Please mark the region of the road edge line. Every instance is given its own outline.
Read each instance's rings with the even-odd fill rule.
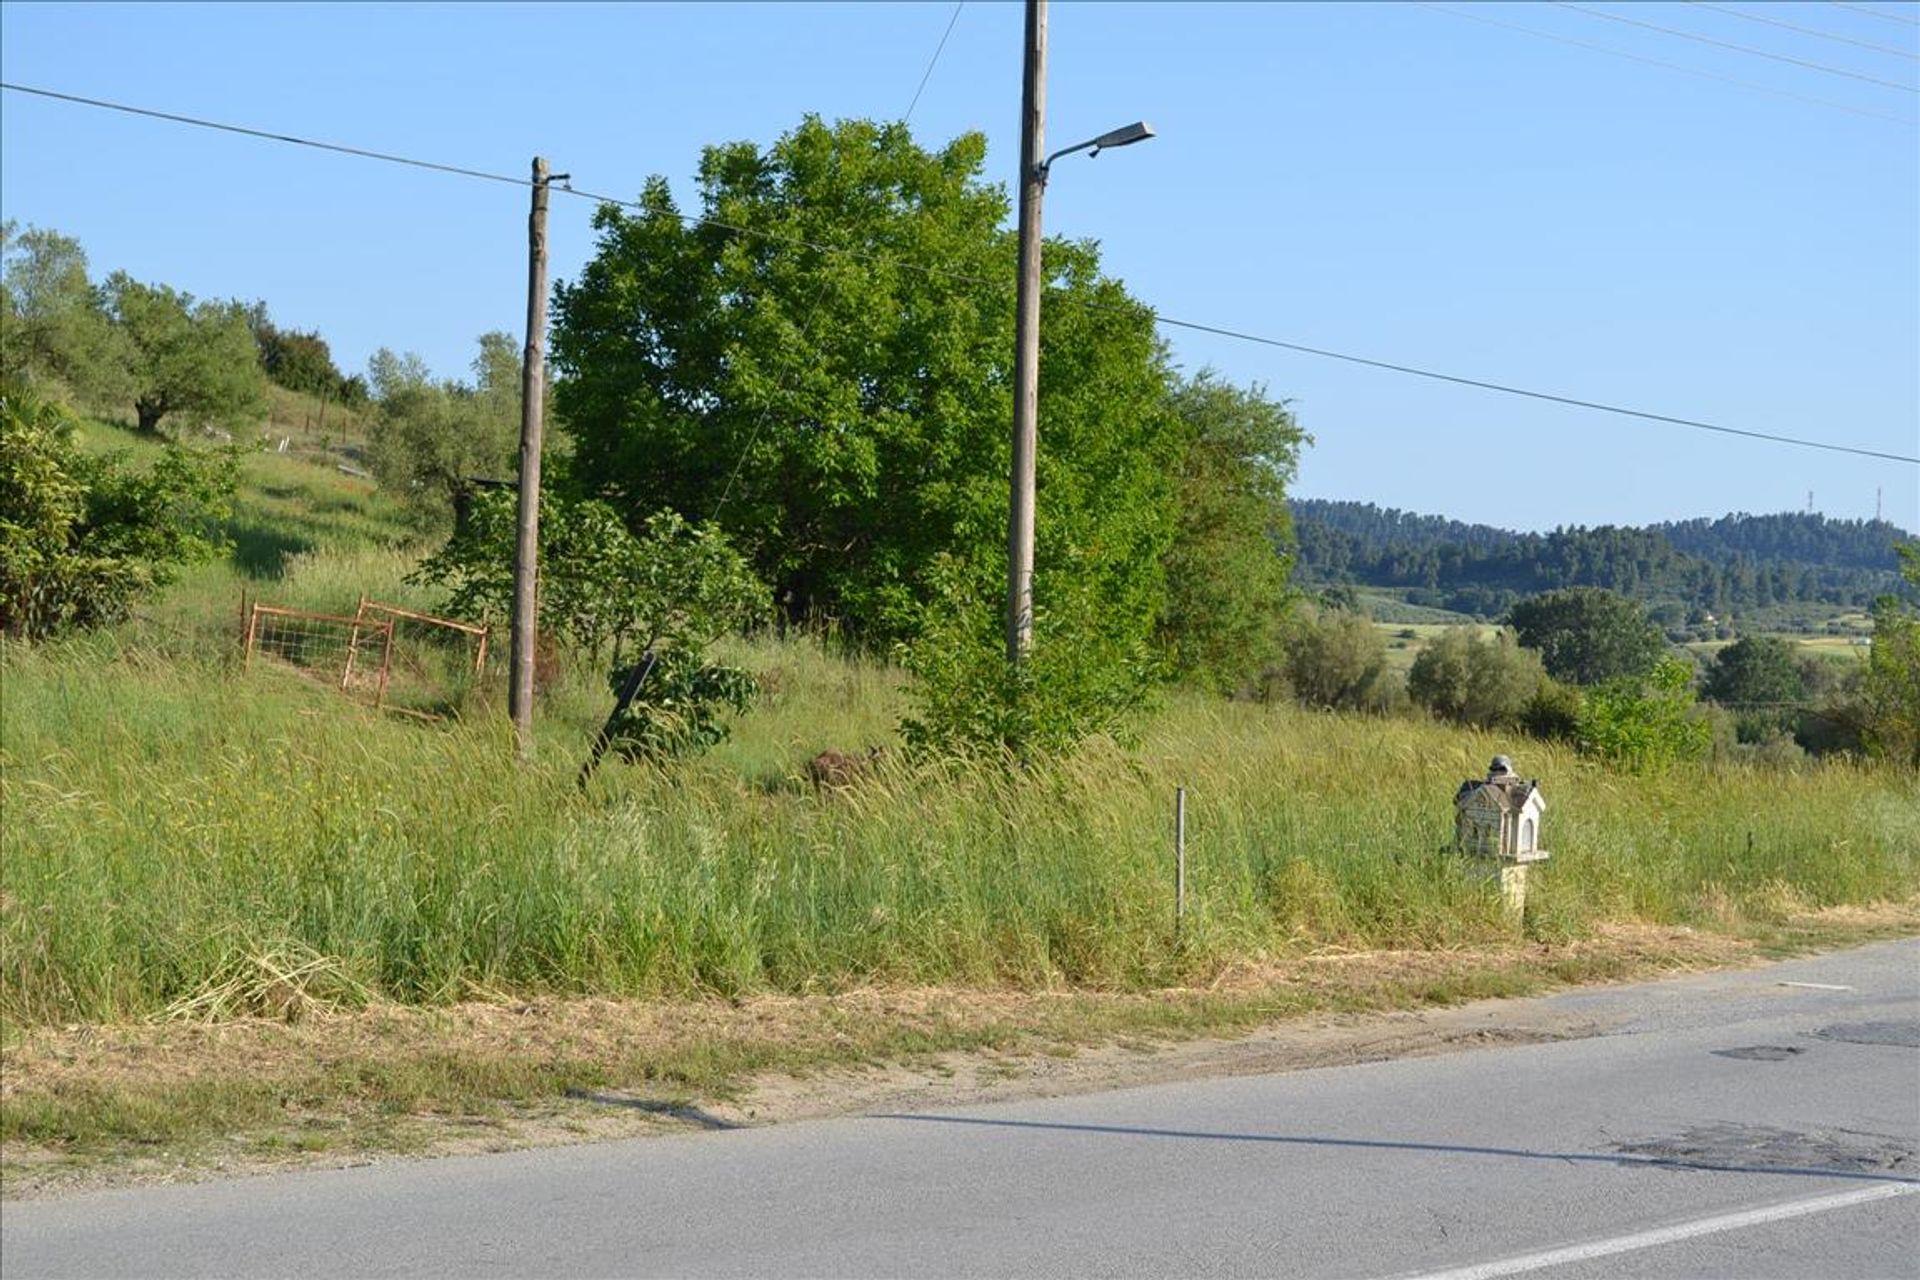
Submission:
[[[1920,1183],[1893,1183],[1709,1217],[1666,1227],[1447,1270],[1421,1273],[1412,1280],[1486,1280],[1633,1251],[1767,1223],[1918,1193]]]

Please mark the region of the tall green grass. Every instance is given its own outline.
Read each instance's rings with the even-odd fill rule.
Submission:
[[[666,771],[611,762],[584,793],[574,773],[610,700],[602,663],[581,659],[549,673],[535,765],[519,765],[498,704],[499,669],[456,718],[432,724],[382,717],[310,682],[238,667],[241,593],[317,612],[350,612],[360,594],[431,610],[435,596],[404,581],[419,553],[398,506],[360,479],[279,454],[248,458],[231,562],[196,568],[124,628],[54,644],[0,647],[0,1020],[33,1023],[282,1007],[288,985],[328,999],[434,1002],[493,992],[640,994],[807,992],[878,982],[1129,989],[1210,979],[1226,966],[1321,946],[1449,948],[1513,937],[1494,895],[1447,853],[1454,786],[1502,750],[1541,781],[1550,806],[1541,837],[1556,857],[1536,875],[1525,928],[1537,937],[1571,937],[1613,920],[1723,924],[1821,906],[1908,898],[1920,891],[1920,791],[1913,776],[1835,762],[1797,773],[1728,766],[1627,780],[1551,746],[1434,726],[1175,697],[1134,750],[1107,746],[1024,773],[991,763],[907,763],[895,751],[855,787],[816,794],[801,773],[815,752],[890,743],[902,703],[899,672],[807,640],[737,642],[731,657],[762,675],[761,702],[714,753]],[[1189,893],[1186,927],[1174,935],[1170,807],[1174,786],[1189,788]]]
[[[1610,920],[1693,922],[1908,896],[1920,888],[1920,801],[1911,778],[1834,764],[1803,775],[1726,769],[1628,781],[1557,750],[1404,721],[1373,721],[1201,701],[1176,702],[1135,752],[1109,748],[1021,775],[990,765],[889,763],[848,791],[817,795],[796,776],[808,753],[829,744],[856,748],[887,730],[898,690],[888,671],[841,662],[803,641],[742,647],[776,691],[719,753],[668,772],[615,764],[583,795],[572,780],[598,701],[584,678],[556,691],[535,768],[521,769],[496,716],[436,726],[382,720],[325,694],[95,640],[6,652],[0,795],[6,814],[0,870],[0,1015],[19,1022],[148,1016],[258,973],[297,969],[347,995],[435,1002],[487,991],[646,994],[801,992],[880,982],[1128,989],[1207,979],[1228,964],[1315,946],[1450,947],[1512,936],[1495,900],[1446,853],[1453,785],[1505,749],[1544,784],[1551,863],[1536,878],[1529,928],[1568,937]],[[1190,789],[1189,910],[1184,937],[1174,937],[1169,812],[1174,785]]]

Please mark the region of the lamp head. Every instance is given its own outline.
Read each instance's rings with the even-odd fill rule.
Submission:
[[[1146,121],[1137,121],[1101,135],[1094,140],[1092,150],[1095,155],[1101,150],[1129,145],[1156,136],[1153,128]]]

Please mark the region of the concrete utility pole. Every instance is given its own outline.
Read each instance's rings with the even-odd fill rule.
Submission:
[[[1019,219],[1019,242],[1009,556],[1007,649],[1009,663],[1020,664],[1032,645],[1035,478],[1042,267],[1042,198],[1046,176],[1044,142],[1046,42],[1046,0],[1026,0]]]
[[[537,618],[538,536],[544,396],[544,338],[546,330],[548,165],[543,157],[532,160],[532,201],[529,222],[529,285],[526,336],[523,360],[523,403],[519,460],[518,517],[512,610],[509,706],[522,759],[531,759],[533,744],[533,680]]]

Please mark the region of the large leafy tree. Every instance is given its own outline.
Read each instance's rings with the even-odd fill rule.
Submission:
[[[23,232],[11,221],[0,225],[0,374],[18,385],[51,379],[86,399],[112,400],[128,391],[125,345],[102,306],[100,294],[89,279],[86,254],[77,240],[49,229],[29,227]]]
[[[1665,650],[1664,638],[1639,603],[1609,590],[1582,587],[1550,592],[1514,604],[1508,616],[1521,645],[1539,651],[1548,674],[1559,680],[1585,685],[1649,675]]]
[[[1176,537],[1165,558],[1167,600],[1159,626],[1160,640],[1176,672],[1197,682],[1227,691],[1249,680],[1278,650],[1293,552],[1292,523],[1286,495],[1305,436],[1284,404],[1269,398],[1262,387],[1237,388],[1208,369],[1174,387],[1171,407],[1187,441],[1178,484]]]
[[[1790,730],[1802,720],[1801,704],[1808,700],[1810,679],[1820,678],[1819,665],[1802,659],[1795,644],[1780,637],[1743,637],[1718,652],[1706,672],[1702,688],[1706,696],[1734,712],[1737,733],[1743,741],[1761,741]]]
[[[942,573],[970,579],[953,598],[988,599],[1004,565],[1015,255],[1004,190],[981,179],[985,142],[974,134],[926,151],[901,126],[810,118],[765,150],[744,142],[707,149],[699,170],[699,217],[684,219],[663,178],[649,182],[634,213],[607,206],[598,212],[599,250],[576,281],[556,289],[554,403],[575,444],[574,480],[636,522],[662,506],[720,524],[750,555],[789,616],[828,615],[875,644],[915,634]],[[1055,240],[1047,246],[1040,424],[1037,607],[1045,608],[1050,584],[1068,580],[1104,601],[1094,626],[1144,638],[1161,606],[1161,558],[1173,538],[1173,479],[1182,441],[1170,424],[1165,360],[1148,312],[1101,272],[1093,245]]]
[[[1799,702],[1805,695],[1802,665],[1797,649],[1790,641],[1777,637],[1745,637],[1722,649],[1715,657],[1704,683],[1704,691],[1708,697],[1724,705],[1755,707],[1778,707]]]
[[[266,379],[249,321],[249,309],[238,302],[199,301],[166,285],[147,285],[117,271],[105,285],[111,315],[128,348],[133,402],[140,431],[157,434],[162,420],[176,415],[200,426],[235,427],[264,411]]]

